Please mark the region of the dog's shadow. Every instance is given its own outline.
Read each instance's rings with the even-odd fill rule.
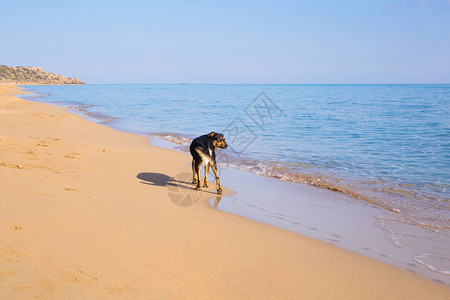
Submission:
[[[166,174],[158,173],[143,172],[143,173],[138,173],[137,178],[141,180],[141,183],[151,185],[164,187],[175,186],[183,188],[192,188],[192,184],[189,184],[189,181],[183,181],[167,175]],[[186,179],[189,180],[189,178]]]
[[[192,182],[192,175],[188,173],[183,173],[179,174],[175,177],[172,177],[165,174],[160,173],[142,172],[144,173],[139,173],[136,177],[141,180],[141,183],[144,184],[163,187],[184,189],[187,190],[192,190],[196,186]],[[214,194],[213,192],[203,189],[200,191],[204,192]]]

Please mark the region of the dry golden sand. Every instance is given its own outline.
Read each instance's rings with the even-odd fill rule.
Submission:
[[[127,299],[179,298],[208,299],[263,299],[267,298],[316,299],[450,299],[450,288],[424,279],[408,272],[300,235],[221,212],[209,207],[208,200],[214,194],[202,192],[198,204],[188,208],[180,208],[169,200],[167,182],[179,173],[190,172],[190,157],[185,154],[151,146],[145,137],[120,132],[88,121],[57,107],[28,101],[11,96],[20,92],[17,87],[2,85],[0,92],[0,299],[82,299],[122,298]],[[155,173],[161,175],[145,175],[142,180],[136,177],[141,173]],[[191,185],[186,183],[182,191],[190,193]]]

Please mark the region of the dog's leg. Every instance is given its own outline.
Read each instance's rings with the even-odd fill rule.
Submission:
[[[205,165],[205,174],[204,185],[202,186],[207,187],[208,187],[208,183],[209,167],[210,165],[208,161]]]
[[[217,167],[215,163],[212,163],[211,166],[211,168],[215,176],[216,184],[216,189],[218,194],[220,195],[222,194],[222,190],[220,186],[220,182],[217,170]]]
[[[197,183],[197,180],[195,168],[195,161],[193,158],[192,162],[192,166],[193,178],[192,183],[195,184]]]
[[[199,190],[201,187],[201,182],[200,171],[202,163],[203,162],[200,162],[196,161],[195,164],[195,171],[197,180],[197,184],[195,190]]]

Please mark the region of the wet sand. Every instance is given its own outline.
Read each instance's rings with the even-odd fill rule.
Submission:
[[[401,269],[302,235],[213,209],[209,206],[209,200],[215,197],[213,186],[200,193],[193,192],[187,176],[190,172],[190,157],[186,154],[149,145],[146,137],[121,132],[89,121],[51,105],[31,102],[11,96],[20,93],[16,87],[0,86],[0,218],[0,299],[42,298],[117,298],[262,298],[385,299],[449,299],[450,287],[430,281]],[[225,199],[232,194],[224,182]]]
[[[288,182],[271,177],[261,176],[244,171],[221,166],[219,168],[222,181],[236,193],[228,197],[224,197],[217,205],[217,209],[252,219],[261,222],[296,232],[381,261],[404,269],[409,272],[418,274],[433,281],[450,285],[450,276],[429,269],[416,261],[417,254],[408,249],[402,248],[396,245],[389,231],[383,230],[383,224],[379,218],[385,213],[383,209],[342,193],[327,190],[303,184]],[[210,199],[211,206],[215,206],[215,199]]]

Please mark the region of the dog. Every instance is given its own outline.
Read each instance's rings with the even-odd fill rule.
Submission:
[[[209,134],[203,135],[194,139],[190,146],[190,152],[193,158],[192,163],[193,179],[192,183],[196,185],[195,190],[199,190],[201,188],[200,169],[203,163],[205,166],[205,170],[204,187],[208,187],[208,178],[209,168],[210,166],[215,176],[217,193],[220,195],[222,194],[222,190],[220,186],[220,181],[218,175],[216,162],[215,157],[215,149],[220,148],[226,149],[228,146],[223,135],[219,133],[211,132]]]

